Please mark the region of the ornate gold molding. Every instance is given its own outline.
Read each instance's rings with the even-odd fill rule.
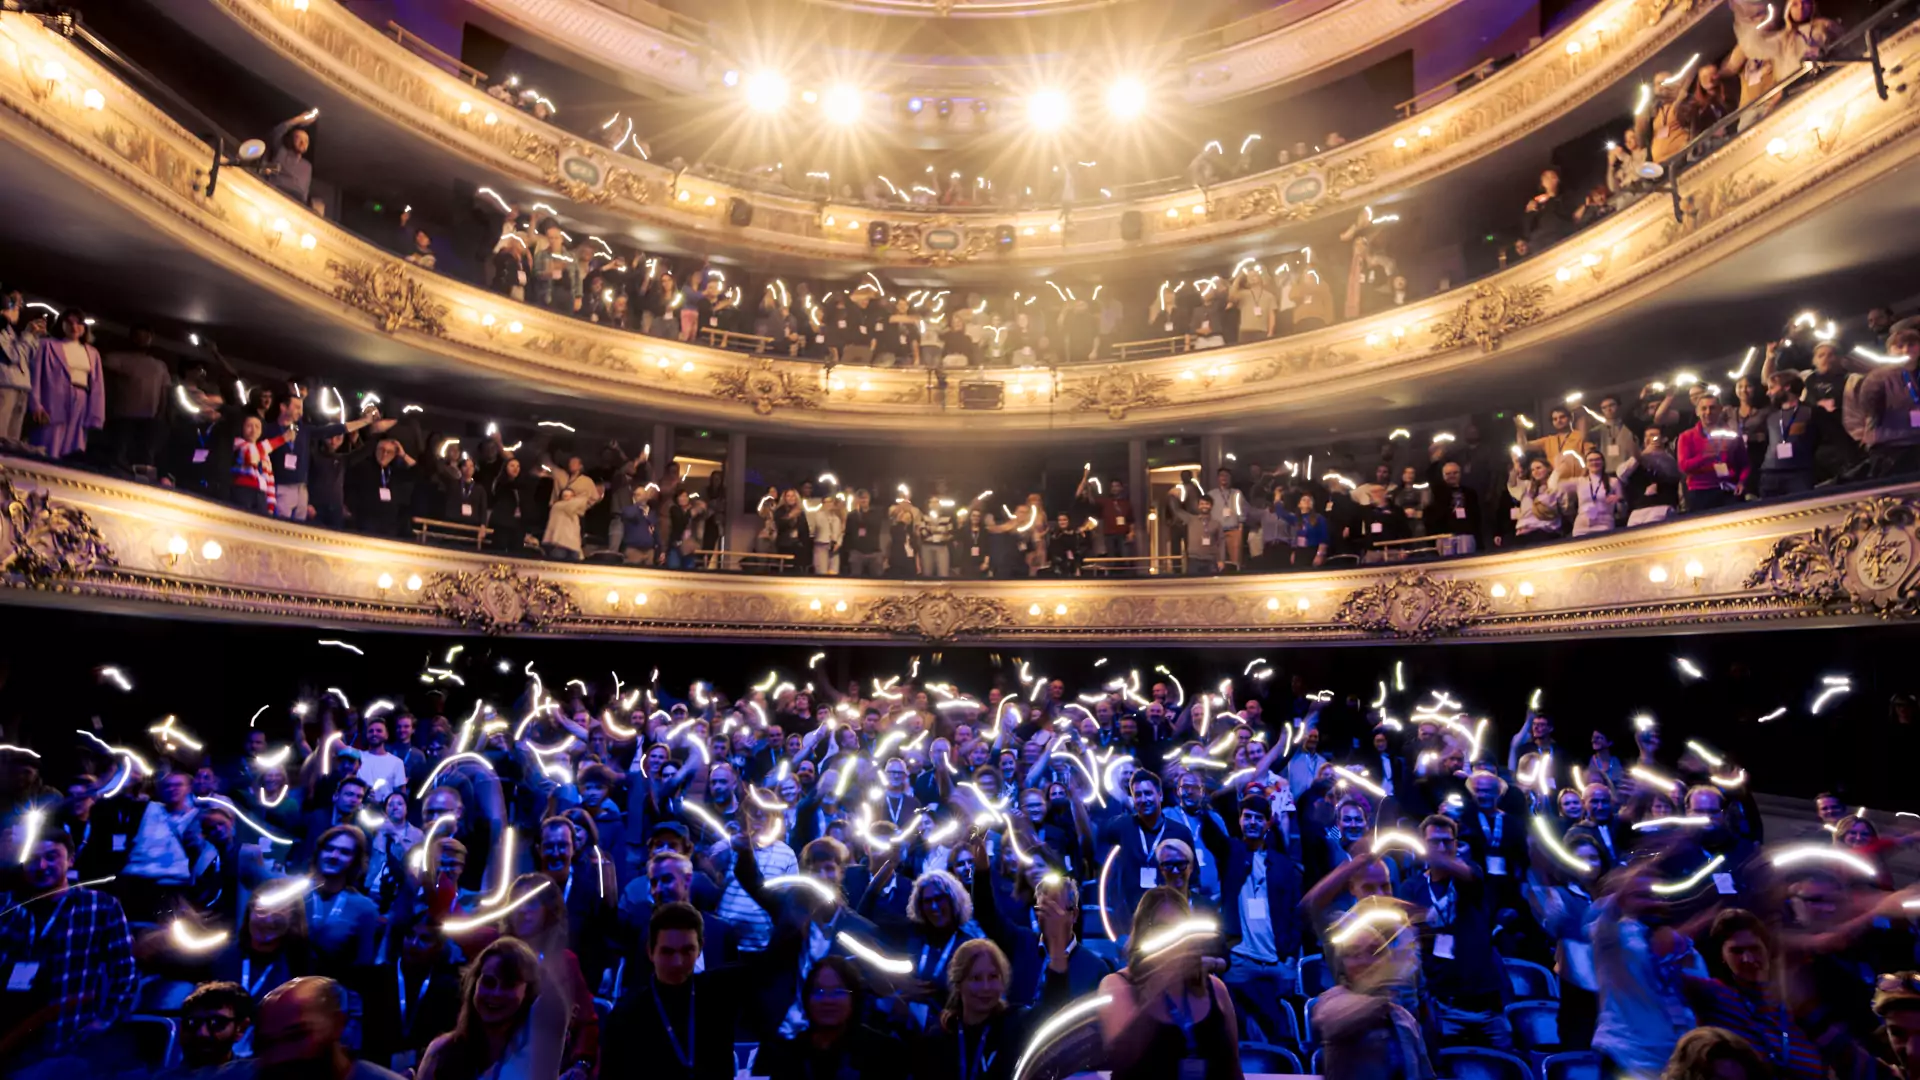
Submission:
[[[1457,349],[1472,344],[1487,352],[1498,348],[1502,339],[1517,330],[1540,321],[1546,315],[1545,302],[1552,291],[1546,284],[1496,285],[1483,283],[1473,287],[1471,294],[1453,311],[1432,327],[1435,349]]]
[[[542,631],[579,613],[579,608],[565,588],[542,578],[521,576],[513,566],[496,564],[479,571],[433,574],[425,580],[421,596],[441,616],[466,628],[493,635],[519,631]]]
[[[21,490],[10,476],[0,469],[0,504],[5,506],[3,529],[4,559],[0,561],[0,574],[16,576],[31,585],[43,585],[59,580],[79,577],[116,564],[116,557],[85,511],[52,500],[46,491]]]
[[[657,638],[739,638],[849,642],[1162,643],[1485,641],[1673,629],[1856,624],[1874,610],[1902,616],[1915,610],[1914,515],[1920,484],[1897,485],[1872,493],[1747,508],[1531,549],[1409,567],[1404,564],[1290,574],[1120,580],[919,581],[677,572],[608,565],[520,560],[295,525],[156,487],[105,478],[30,459],[6,460],[17,490],[37,489],[73,526],[75,556],[41,563],[74,571],[35,588],[0,589],[0,602],[185,610],[211,617],[496,634],[536,633]],[[1789,549],[1809,556],[1756,575]],[[1893,550],[1862,572],[1862,552]],[[1839,574],[1853,582],[1834,591],[1821,584]]]
[[[964,636],[981,636],[1013,624],[1012,614],[1005,603],[991,598],[958,595],[949,589],[939,589],[889,596],[871,603],[867,609],[867,620],[894,635],[917,636],[933,642],[945,642]]]
[[[820,406],[820,393],[803,385],[792,371],[776,370],[772,359],[761,359],[751,366],[723,370],[712,374],[712,394],[718,398],[746,403],[759,415],[770,415],[777,407],[816,409]]]
[[[1823,526],[1777,541],[1772,551],[1747,578],[1746,587],[1764,589],[1820,610],[1873,614],[1885,618],[1910,618],[1920,614],[1920,502],[1903,497],[1880,497],[1862,502],[1837,525]]]
[[[1453,634],[1485,618],[1491,612],[1490,598],[1476,584],[1435,578],[1423,570],[1403,570],[1391,579],[1355,590],[1342,601],[1334,619],[1370,632],[1388,634],[1414,641],[1426,641],[1438,635]]]
[[[703,250],[723,246],[781,254],[941,266],[967,262],[993,251],[996,263],[1027,266],[1101,262],[1118,253],[1269,234],[1273,224],[1348,213],[1510,144],[1551,122],[1614,83],[1684,33],[1712,5],[1694,0],[1630,0],[1589,14],[1500,72],[1409,119],[1301,162],[1214,186],[1076,208],[1069,227],[1054,233],[1058,210],[881,210],[896,239],[888,249],[869,249],[864,227],[876,208],[745,188],[603,150],[513,109],[413,53],[331,0],[309,0],[299,9],[283,0],[216,0],[217,7],[268,48],[307,66],[347,97],[434,142],[536,186],[553,188],[597,212],[624,215],[648,229],[700,231]],[[1185,93],[1191,99],[1238,93],[1331,61],[1339,48],[1328,35],[1335,23],[1369,35],[1394,22],[1429,18],[1455,0],[1340,3],[1287,31],[1311,36],[1311,51],[1285,59],[1271,52],[1272,34],[1195,62]],[[542,18],[534,26],[566,25],[568,47],[589,49],[610,39],[577,33],[579,26],[605,20],[605,11],[590,0],[488,0],[506,7],[576,8],[579,14],[558,22]],[[744,231],[725,226],[725,208],[736,197],[756,206],[755,225]],[[1146,232],[1138,240],[1125,240],[1123,215],[1137,210]],[[1009,250],[997,250],[991,235],[1004,224],[1019,238]]]
[[[427,287],[402,268],[405,264],[394,262],[344,262],[330,259],[326,267],[341,283],[334,288],[334,295],[343,302],[373,316],[380,329],[390,334],[406,330],[442,337],[446,336],[445,318],[448,310],[447,305],[437,302]]]
[[[548,391],[718,423],[798,431],[853,428],[912,437],[1093,431],[1116,435],[1195,421],[1216,425],[1283,422],[1328,401],[1451,371],[1480,344],[1471,329],[1478,324],[1506,350],[1579,330],[1704,269],[1724,264],[1739,249],[1903,167],[1920,154],[1920,114],[1908,89],[1881,103],[1862,64],[1836,71],[1688,172],[1682,190],[1698,197],[1689,229],[1673,235],[1670,202],[1649,198],[1484,283],[1488,298],[1457,290],[1373,316],[1266,342],[1096,368],[1064,368],[1067,396],[1056,401],[1048,375],[988,369],[971,376],[1007,384],[1006,406],[992,413],[941,409],[918,370],[840,369],[830,375],[817,363],[745,356],[608,329],[522,304],[453,279],[432,277],[295,206],[250,175],[230,170],[210,199],[196,185],[209,150],[70,43],[27,18],[0,21],[0,136],[224,270],[358,332],[360,319],[342,317],[340,289],[358,293],[375,319],[425,331],[410,345],[444,370],[494,376]],[[758,365],[797,395],[818,392],[818,406],[758,408],[753,399],[714,393],[715,385],[742,385]],[[1920,61],[1920,31],[1908,26],[1881,46],[1889,65]],[[1529,324],[1496,301],[1501,296],[1530,298],[1539,315]],[[399,285],[345,284],[336,263]],[[50,88],[44,71],[55,63],[67,76]],[[104,109],[87,103],[86,90],[103,90]],[[1818,154],[1815,169],[1798,157]]]
[[[1170,378],[1125,370],[1116,364],[1099,373],[1084,378],[1067,380],[1061,392],[1072,401],[1076,412],[1100,410],[1111,420],[1124,420],[1131,410],[1166,405],[1170,399],[1167,391],[1172,388],[1174,380]]]

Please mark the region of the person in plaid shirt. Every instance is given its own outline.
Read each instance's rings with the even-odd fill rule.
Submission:
[[[120,903],[110,895],[81,887],[66,887],[74,853],[72,839],[55,827],[38,838],[23,867],[24,891],[0,907],[0,1012],[7,1019],[0,1043],[14,1054],[0,1070],[13,1073],[30,1062],[71,1054],[85,1038],[99,1035],[131,1011],[137,984],[131,937]]]

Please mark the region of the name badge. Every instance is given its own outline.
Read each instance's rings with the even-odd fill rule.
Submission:
[[[1454,946],[1455,940],[1453,935],[1444,933],[1434,935],[1433,944],[1433,955],[1437,958],[1450,960],[1455,958]]]
[[[112,837],[111,851],[120,852],[126,849],[128,837],[124,835],[116,835]]]
[[[1486,860],[1488,873],[1494,876],[1507,876],[1507,868],[1504,857],[1489,855]]]
[[[1294,540],[1294,546],[1297,548],[1304,548],[1308,546],[1308,539],[1304,536],[1296,536]]]
[[[816,343],[825,343],[825,336],[822,334],[816,334],[814,339]]]
[[[1711,875],[1717,892],[1722,895],[1733,895],[1738,892],[1731,874],[1723,871]]]
[[[1646,496],[1655,496],[1658,490],[1657,485],[1648,485],[1645,489],[1643,494]]]
[[[1267,898],[1255,896],[1246,898],[1242,905],[1245,916],[1249,922],[1265,922],[1269,919]]]
[[[716,327],[718,326],[718,317],[709,317],[709,326]]]
[[[977,546],[975,546],[970,549],[971,557],[979,557],[981,553],[981,549]]]
[[[1254,306],[1251,311],[1252,316],[1259,317],[1262,315],[1262,307]]]
[[[9,972],[6,987],[8,991],[30,991],[41,964],[37,962],[22,961],[14,964]]]
[[[462,503],[460,510],[461,516],[472,517],[474,512],[471,504]]]
[[[1714,467],[1715,476],[1723,478],[1730,476],[1729,466],[1723,462],[1715,462]]]
[[[1909,419],[1910,427],[1920,429],[1920,409],[1916,409],[1909,412]]]
[[[1170,333],[1174,331],[1174,324],[1170,322],[1164,324],[1163,328],[1165,332]]]
[[[209,455],[209,450],[205,448],[198,448],[193,451],[191,461],[195,464],[201,464],[207,462]]]
[[[1777,444],[1775,448],[1777,460],[1789,460],[1793,458],[1794,446],[1789,442],[1784,441]]]
[[[868,530],[863,527],[858,529],[856,534],[858,538],[863,538],[867,536]]]
[[[1463,520],[1467,517],[1467,513],[1464,507],[1455,507],[1453,510],[1454,517],[1457,519]]]
[[[1383,531],[1383,527],[1381,523],[1376,522],[1374,523],[1370,523],[1369,530],[1370,534],[1378,534]]]
[[[1201,540],[1201,546],[1211,546],[1212,542],[1212,537],[1203,537]]]
[[[378,496],[379,500],[384,503],[392,501],[392,492],[390,488],[384,487],[380,487]]]
[[[843,330],[847,328],[847,322],[843,319],[837,321],[837,328]]]
[[[1158,885],[1157,867],[1141,867],[1139,874],[1139,880],[1141,889],[1151,889]]]
[[[1114,525],[1124,527],[1126,524],[1126,517],[1116,517],[1114,520]]]
[[[286,453],[283,458],[283,467],[289,470],[297,468],[299,458],[295,453]]]

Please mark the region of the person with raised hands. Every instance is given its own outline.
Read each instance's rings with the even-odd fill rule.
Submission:
[[[1237,1016],[1229,993],[1218,974],[1226,964],[1208,952],[1219,936],[1219,926],[1194,919],[1184,897],[1174,889],[1159,885],[1144,892],[1132,915],[1126,967],[1102,980],[1100,992],[1111,1000],[1099,1012],[1099,1024],[1113,1080],[1164,1080],[1167,1076],[1199,1080],[1237,1080],[1241,1075]]]

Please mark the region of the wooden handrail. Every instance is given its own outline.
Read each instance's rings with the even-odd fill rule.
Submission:
[[[1126,361],[1134,356],[1167,355],[1174,355],[1191,350],[1193,336],[1184,334],[1168,337],[1116,343],[1115,347],[1119,360]]]
[[[389,20],[386,28],[399,44],[430,60],[450,68],[453,73],[466,79],[477,87],[489,80],[487,74],[454,57],[414,34],[394,21]]]

